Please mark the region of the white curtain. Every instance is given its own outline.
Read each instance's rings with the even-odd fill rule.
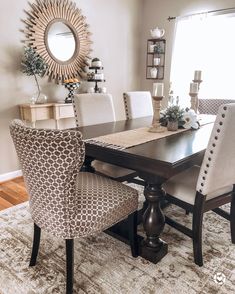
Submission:
[[[206,14],[200,14],[193,16],[178,18],[176,25],[175,39],[173,51],[171,71],[171,77],[172,87],[175,96],[179,96],[179,103],[183,106],[189,106],[190,102],[189,91],[190,83],[194,79],[194,70],[202,70],[202,81],[199,93],[199,98],[231,99],[235,98],[235,21],[235,14],[212,15]]]

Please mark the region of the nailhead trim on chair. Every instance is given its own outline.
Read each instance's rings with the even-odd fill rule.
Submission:
[[[210,166],[209,162],[210,164],[212,160],[212,157],[209,157],[207,158],[208,162],[206,165],[206,166],[208,169],[205,169],[204,172],[207,176],[208,172]],[[213,155],[214,153],[213,148],[217,147],[216,146],[216,145],[213,141],[212,145],[212,149],[208,152]],[[204,184],[206,180],[206,176],[203,176],[202,178],[202,182],[200,183],[201,187],[204,187]],[[221,116],[223,120],[225,117],[225,113],[221,113],[223,114]],[[219,123],[220,126],[223,126],[223,122],[221,120]],[[220,133],[221,129],[219,127],[217,130],[217,133]],[[227,109],[226,105],[224,108],[223,106],[223,110],[226,111]],[[215,136],[214,139],[217,140],[219,139],[218,136]],[[199,189],[199,192],[202,193],[202,189]]]
[[[127,102],[127,98],[126,93],[123,93],[124,103],[125,108],[126,118],[128,121],[130,118],[128,108]]]
[[[75,116],[76,123],[76,127],[79,127],[78,117],[75,105],[74,96],[72,96],[72,103]]]

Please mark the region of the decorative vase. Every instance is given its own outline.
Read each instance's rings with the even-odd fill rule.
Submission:
[[[150,74],[151,78],[157,78],[157,73],[158,71],[156,67],[152,67],[150,70]]]
[[[30,100],[31,104],[42,104],[47,103],[47,96],[44,94],[40,92],[38,92],[34,94],[33,95]]]
[[[177,131],[178,129],[178,121],[168,121],[167,126],[167,130],[170,131]]]
[[[68,82],[70,83],[66,83],[64,84],[65,88],[69,90],[69,94],[68,95],[65,99],[65,103],[72,103],[72,98],[74,95],[74,91],[79,88],[80,84],[80,82]]]

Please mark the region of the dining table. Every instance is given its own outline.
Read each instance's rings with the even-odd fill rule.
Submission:
[[[98,138],[105,135],[123,132],[130,130],[134,130],[145,127],[150,127],[152,122],[152,117],[141,117],[143,118],[130,119],[76,128],[82,133],[85,144],[85,158],[84,167],[86,171],[95,172],[91,164],[93,160],[98,160],[136,171],[138,175],[144,182],[144,194],[147,204],[142,217],[143,227],[145,235],[140,244],[139,255],[148,260],[154,263],[158,263],[168,252],[168,246],[166,242],[161,239],[161,234],[164,228],[165,222],[165,218],[161,206],[164,196],[161,187],[165,181],[174,175],[196,164],[200,165],[212,131],[214,119],[209,119],[208,122],[195,131],[191,129],[181,132],[174,132],[169,136],[154,140],[127,148],[116,148],[103,144],[98,144],[92,143],[92,138]]]

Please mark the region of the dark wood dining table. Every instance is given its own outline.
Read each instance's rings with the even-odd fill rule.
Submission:
[[[159,139],[129,148],[123,150],[119,150],[86,143],[86,156],[85,163],[87,171],[92,170],[91,166],[91,162],[95,159],[137,171],[140,178],[145,181],[144,195],[145,195],[147,206],[143,215],[143,225],[145,236],[141,243],[140,250],[140,255],[151,262],[156,263],[162,259],[167,254],[168,248],[167,243],[160,238],[165,222],[165,218],[160,205],[164,196],[161,190],[162,183],[172,176],[196,164],[200,164],[209,140],[213,125],[214,124],[210,123],[203,126],[197,130],[188,130],[184,132],[176,133],[170,136]],[[84,140],[96,137],[143,127],[150,126],[152,121],[152,117],[145,117],[136,119],[119,121],[102,124],[77,128],[83,135]]]

